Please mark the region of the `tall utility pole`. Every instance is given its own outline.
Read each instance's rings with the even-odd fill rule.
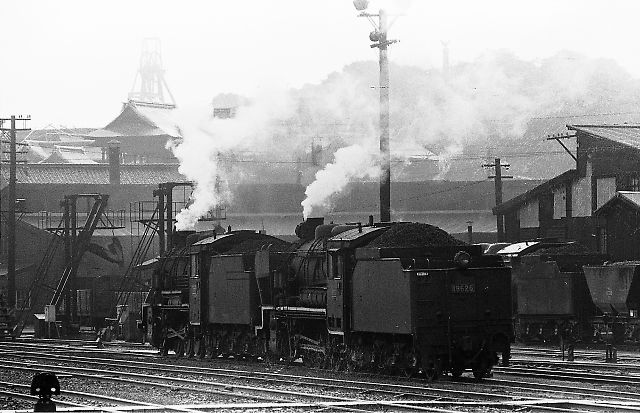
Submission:
[[[509,179],[514,177],[502,175],[502,167],[509,168],[510,164],[501,164],[500,158],[495,158],[493,164],[486,164],[482,165],[483,167],[492,168],[494,169],[494,175],[488,177],[494,179],[495,189],[495,199],[496,207],[502,203],[502,179]],[[497,241],[499,242],[504,241],[504,220],[501,214],[496,214],[497,224]]]
[[[17,162],[16,151],[16,133],[19,131],[27,131],[31,129],[26,128],[26,122],[30,120],[30,116],[12,116],[9,118],[0,118],[0,132],[4,133],[9,132],[9,180],[8,184],[9,198],[6,202],[8,207],[7,222],[7,238],[8,242],[7,259],[7,302],[10,309],[15,309],[16,303],[16,166]],[[23,128],[18,128],[16,124],[17,121],[23,121]],[[10,126],[6,128],[5,123],[10,121]]]
[[[381,164],[380,189],[380,218],[381,222],[388,222],[391,220],[390,215],[390,159],[389,136],[389,73],[387,51],[387,20],[385,12],[381,9],[379,12],[379,26],[378,30],[379,34],[378,38],[379,42],[377,46],[379,50],[379,77],[380,99],[380,142]],[[373,35],[370,40],[375,41]],[[373,44],[372,47],[377,47]]]
[[[354,0],[354,6],[360,12],[359,17],[366,17],[374,27],[374,31],[370,33],[369,38],[373,42],[370,47],[379,49],[379,78],[380,100],[380,116],[379,120],[380,134],[381,175],[380,176],[380,222],[388,222],[391,220],[390,213],[391,209],[390,204],[390,159],[389,136],[389,72],[387,52],[388,46],[398,41],[396,40],[387,40],[387,33],[388,29],[387,16],[385,11],[381,9],[378,14],[370,14],[365,12],[368,5],[368,0]],[[372,17],[378,17],[378,24],[376,25]]]

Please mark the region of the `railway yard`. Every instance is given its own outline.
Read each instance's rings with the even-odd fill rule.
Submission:
[[[188,8],[175,2],[111,2],[103,9],[88,10],[70,2],[32,2],[28,7],[8,5],[0,31],[10,60],[0,105],[0,413],[37,411],[187,413],[224,412],[640,412],[640,110],[640,62],[629,61],[637,34],[618,30],[634,26],[640,3],[621,0],[613,7],[577,2],[483,2],[414,2],[403,0],[312,1],[302,9],[296,1],[194,2]],[[120,86],[139,36],[143,46],[130,92]],[[140,37],[163,28],[168,41],[164,67],[160,37]],[[165,73],[170,66],[178,100],[170,91]],[[372,32],[339,16],[358,17]]]
[[[605,363],[604,350],[576,350],[574,362],[564,361],[558,348],[515,346],[509,367],[495,367],[492,377],[477,381],[467,372],[458,381],[446,376],[432,382],[419,378],[392,377],[378,374],[310,369],[301,366],[264,362],[257,363],[244,360],[177,358],[173,353],[163,357],[152,347],[128,343],[109,343],[101,348],[93,341],[20,339],[0,343],[2,378],[0,382],[0,404],[5,411],[31,411],[37,398],[29,395],[31,378],[38,371],[53,371],[60,380],[61,394],[54,399],[58,410],[87,411],[253,411],[438,411],[640,411],[640,354],[632,351],[620,351],[617,363]]]

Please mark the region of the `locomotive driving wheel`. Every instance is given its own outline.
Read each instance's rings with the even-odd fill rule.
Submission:
[[[457,350],[451,354],[451,358],[448,369],[454,379],[459,379],[462,375],[465,369],[465,356],[461,351]]]
[[[424,374],[427,381],[431,382],[437,380],[440,374],[439,370],[434,366],[430,366],[424,370]]]
[[[459,366],[455,366],[451,368],[451,374],[454,379],[459,379],[462,375],[464,371],[465,370],[461,367]]]
[[[474,364],[472,368],[473,376],[474,374],[475,379],[479,380],[485,377],[488,377],[491,371],[491,364],[489,358],[489,354],[483,353],[478,358]]]
[[[417,354],[412,350],[405,354],[402,361],[401,372],[404,376],[408,378],[413,377],[419,372],[419,360]]]

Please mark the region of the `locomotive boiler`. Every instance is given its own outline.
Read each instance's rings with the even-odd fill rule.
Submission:
[[[304,221],[296,230],[299,240],[291,244],[255,231],[233,231],[217,236],[194,235],[185,246],[164,257],[158,267],[154,291],[144,309],[143,326],[150,341],[165,352],[210,357],[226,356],[280,359],[325,368],[426,374],[430,379],[449,371],[456,377],[469,368],[477,378],[487,375],[498,360],[498,353],[508,360],[511,337],[511,315],[510,272],[499,257],[482,255],[480,247],[466,245],[436,227],[417,223],[324,224],[322,218]]]

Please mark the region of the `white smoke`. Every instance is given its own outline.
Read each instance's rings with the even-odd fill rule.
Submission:
[[[277,137],[275,119],[280,119],[289,115],[291,111],[291,102],[289,96],[281,92],[273,92],[256,97],[251,104],[237,107],[236,117],[229,119],[213,118],[211,106],[207,103],[194,108],[180,109],[176,115],[182,138],[168,144],[180,163],[179,172],[195,184],[188,207],[179,212],[176,217],[176,228],[180,230],[194,228],[197,220],[217,207],[230,202],[232,196],[229,186],[233,165],[225,160],[234,157],[234,152],[246,152],[261,148],[274,148]]]
[[[315,181],[308,186],[305,191],[306,198],[300,203],[303,207],[303,215],[305,219],[313,215],[322,216],[330,206],[331,196],[341,192],[352,179],[373,178],[378,177],[380,173],[378,150],[371,147],[355,144],[350,146],[338,149],[335,153],[333,162],[326,165],[324,169],[317,172]]]
[[[474,62],[452,65],[446,75],[435,69],[391,65],[390,149],[394,164],[415,155],[422,159],[434,159],[429,154],[436,153],[440,169],[439,178],[446,179],[455,160],[465,156],[470,143],[497,148],[523,136],[532,118],[580,113],[613,112],[637,107],[640,103],[638,83],[612,61],[592,59],[566,51],[537,62],[522,61],[507,51],[486,52]],[[184,139],[172,147],[181,164],[180,171],[196,183],[190,207],[178,215],[178,228],[192,227],[195,220],[217,205],[230,201],[229,181],[239,182],[248,165],[223,161],[247,152],[260,151],[265,160],[300,160],[307,162],[312,140],[319,138],[325,143],[323,159],[335,159],[316,175],[316,181],[307,188],[303,204],[305,216],[318,213],[319,208],[327,208],[335,194],[343,190],[349,180],[377,176],[377,145],[366,141],[376,139],[379,106],[378,67],[374,62],[357,62],[329,75],[323,82],[284,92],[266,93],[252,101],[251,105],[239,108],[236,118],[231,120],[211,119],[210,106],[180,124]],[[266,166],[264,170],[270,173],[275,166]]]
[[[448,146],[437,156],[438,162],[439,173],[433,180],[442,180],[446,175],[449,171],[451,167],[451,161],[453,157],[457,156],[462,154],[463,148],[458,144],[455,143]]]

